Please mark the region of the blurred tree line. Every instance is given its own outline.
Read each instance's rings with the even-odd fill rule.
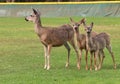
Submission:
[[[0,0],[0,2],[75,2],[88,1],[114,1],[112,0]],[[113,0],[116,1],[120,1],[120,0]]]

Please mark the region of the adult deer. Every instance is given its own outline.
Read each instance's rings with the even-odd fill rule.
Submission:
[[[88,51],[86,47],[86,34],[80,34],[79,27],[81,22],[82,24],[85,20],[85,18],[84,18],[79,22],[75,22],[71,17],[70,19],[71,23],[73,27],[74,32],[75,31],[77,38],[78,48],[79,46],[80,51],[81,55],[80,53],[81,57],[82,57],[82,51],[85,50],[85,55],[86,67],[85,67],[87,71],[88,69]],[[98,34],[95,32],[90,33],[92,34],[92,37],[94,37]]]
[[[66,62],[66,66],[67,68],[69,64],[70,48],[67,42],[69,42],[73,47],[77,55],[77,68],[80,69],[80,62],[81,56],[80,58],[79,48],[78,50],[76,43],[75,45],[74,36],[74,32],[72,26],[68,25],[70,24],[63,25],[59,27],[43,27],[41,23],[40,14],[40,12],[34,9],[33,10],[33,14],[29,16],[28,16],[24,19],[27,21],[32,21],[35,25],[35,31],[44,47],[45,57],[45,62],[44,69],[45,69],[49,70],[50,68],[50,52],[52,47],[56,47],[64,45],[68,52],[67,63]]]
[[[85,21],[84,20],[83,24],[85,28],[86,32],[86,46],[89,51],[90,51],[91,55],[91,61],[90,70],[92,70],[92,58],[94,54],[94,64],[95,70],[97,70],[101,68],[104,58],[105,57],[103,49],[106,47],[109,52],[111,55],[113,62],[115,70],[116,68],[116,63],[115,65],[114,55],[112,51],[110,42],[110,38],[108,34],[103,32],[103,33],[98,34],[94,37],[91,36],[91,34],[93,26],[93,21],[90,26],[87,26]],[[99,62],[99,67],[97,67],[97,62],[96,64],[98,56],[101,56],[100,63]]]

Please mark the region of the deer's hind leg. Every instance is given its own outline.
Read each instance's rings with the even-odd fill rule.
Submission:
[[[114,57],[114,52],[113,54],[112,49],[110,45],[107,45],[106,47],[111,55],[113,61],[114,67],[114,69],[116,69],[116,65]]]
[[[95,52],[90,52],[90,56],[91,54],[90,59],[90,71],[92,71],[92,67],[93,59],[93,53]]]
[[[99,51],[95,51],[94,54],[94,63],[95,71],[99,70],[98,69],[97,64],[98,59]]]
[[[70,48],[67,42],[64,44],[64,45],[68,52],[67,61],[65,67],[68,67],[69,65],[70,52]]]
[[[99,55],[99,65],[98,69],[101,69],[103,62],[103,61],[105,57],[104,51],[102,50],[100,50]]]

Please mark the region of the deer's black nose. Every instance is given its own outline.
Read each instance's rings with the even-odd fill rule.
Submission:
[[[78,27],[74,27],[74,29],[73,27],[74,31],[78,32],[76,31],[78,31]]]
[[[77,28],[79,27],[74,27],[75,30],[79,29]]]
[[[87,31],[88,34],[90,34],[90,31]]]
[[[28,21],[28,20],[25,16],[25,20]]]

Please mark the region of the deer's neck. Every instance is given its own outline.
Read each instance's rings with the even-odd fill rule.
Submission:
[[[91,33],[88,34],[87,32],[86,36],[87,34],[86,38],[86,42],[87,46],[86,44],[88,50],[89,48],[91,50],[92,49],[94,44],[93,40],[91,36]]]
[[[77,41],[80,37],[79,38],[80,34],[78,29],[76,32],[75,30],[75,32],[77,39]]]
[[[42,28],[42,26],[40,18],[38,18],[35,22],[34,29],[35,27],[35,31],[38,35],[39,34]]]
[[[76,31],[76,34],[79,35],[79,31],[80,30]]]

